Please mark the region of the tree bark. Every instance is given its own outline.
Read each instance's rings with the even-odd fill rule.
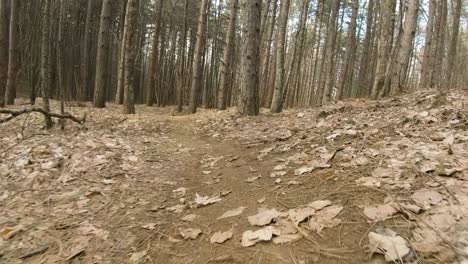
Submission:
[[[81,68],[82,72],[82,83],[77,96],[79,101],[86,101],[89,93],[89,87],[90,83],[89,78],[89,58],[90,50],[89,52],[90,42],[91,20],[93,9],[93,0],[88,0],[87,7],[85,25],[84,31],[83,46],[82,54],[83,58]]]
[[[9,53],[8,72],[8,76],[6,88],[6,93],[5,97],[7,105],[13,105],[16,96],[17,82],[17,78],[19,67],[19,23],[18,25],[19,0],[11,0],[10,30],[9,33]]]
[[[50,87],[49,62],[49,38],[50,30],[49,32],[50,22],[50,4],[49,0],[44,0],[43,17],[42,25],[41,46],[41,88],[43,104],[43,110],[50,113],[49,92]],[[44,116],[45,120],[45,128],[48,129],[52,128],[52,120],[50,116]]]
[[[378,41],[378,54],[375,79],[373,83],[372,91],[371,96],[373,99],[377,99],[385,83],[386,72],[392,49],[393,39],[393,35],[395,18],[395,14],[396,0],[383,0],[380,7],[381,9],[380,14],[381,14],[379,23],[380,25],[380,33]]]
[[[327,47],[325,51],[325,55],[326,55],[324,59],[325,63],[324,68],[324,73],[325,83],[322,89],[323,91],[322,104],[330,102],[332,98],[333,88],[335,80],[334,71],[334,67],[333,62],[335,55],[335,48],[337,36],[337,23],[338,15],[340,7],[340,0],[333,0],[331,8],[332,9],[328,31],[327,38]]]
[[[161,16],[164,0],[158,0],[155,4],[155,17],[154,21],[155,25],[155,29],[152,41],[152,51],[150,57],[150,66],[146,90],[147,91],[146,102],[147,106],[151,106],[154,104],[155,94],[155,90],[157,70],[158,59],[159,49],[158,51],[159,43],[159,38],[161,26]]]
[[[400,39],[397,49],[396,62],[392,67],[391,73],[390,90],[390,95],[394,95],[400,92],[406,85],[406,79],[410,58],[410,54],[413,47],[413,43],[415,36],[418,18],[419,2],[418,0],[407,0],[406,5],[405,18],[403,23],[402,28]]]
[[[278,41],[276,63],[276,78],[274,88],[273,96],[270,111],[273,113],[279,113],[282,111],[284,96],[283,98],[285,83],[285,47],[287,27],[289,14],[290,4],[290,0],[281,1],[280,15],[279,18],[277,41]]]
[[[96,76],[94,96],[94,107],[99,108],[105,108],[105,101],[106,83],[108,72],[108,60],[110,48],[109,47],[110,30],[112,21],[111,20],[112,0],[103,0],[102,8],[101,13],[98,43],[97,57],[96,64]]]
[[[454,86],[453,73],[456,59],[458,42],[460,28],[460,24],[462,4],[462,0],[453,0],[454,7],[453,5],[452,26],[452,30],[449,47],[448,58],[447,57],[448,64],[446,76],[446,85],[450,88]]]
[[[340,79],[339,79],[336,97],[336,100],[340,100],[343,99],[343,95],[345,91],[349,88],[347,85],[349,76],[352,76],[353,72],[353,65],[352,58],[353,60],[356,44],[356,36],[357,20],[359,5],[359,0],[353,0],[351,4],[352,12],[351,16],[351,20],[347,34],[347,39],[346,50],[344,60],[341,69]]]
[[[200,88],[201,88],[203,75],[203,56],[205,43],[207,18],[207,12],[209,0],[202,0],[201,4],[198,24],[197,37],[194,55],[193,69],[192,76],[192,83],[189,108],[191,113],[196,113],[198,105]]]
[[[260,50],[260,40],[261,14],[262,0],[243,0],[243,25],[244,29],[241,58],[242,72],[242,76],[241,93],[239,103],[239,110],[241,114],[251,116],[259,114],[259,82],[260,60],[259,56]]]
[[[7,80],[8,64],[8,29],[9,25],[8,16],[8,11],[7,4],[8,0],[0,0],[0,107],[5,107],[5,92]]]
[[[237,20],[237,13],[239,0],[231,0],[231,5],[230,18],[228,26],[227,34],[226,39],[226,46],[224,52],[223,62],[222,63],[220,72],[221,72],[220,86],[218,97],[218,108],[221,110],[225,110],[227,105],[226,100],[226,95],[227,91],[231,84],[232,68],[233,59],[232,61],[232,55],[234,51],[235,37],[235,32]]]
[[[427,24],[426,28],[425,39],[425,44],[424,49],[423,58],[419,88],[427,88],[431,79],[432,69],[431,70],[432,61],[431,52],[433,43],[434,23],[436,8],[436,0],[429,0],[429,11]]]
[[[135,70],[134,66],[135,60],[135,44],[135,34],[138,26],[137,22],[138,12],[138,0],[128,0],[127,10],[125,24],[125,29],[126,33],[125,38],[125,45],[126,49],[125,54],[125,76],[124,97],[124,101],[123,114],[135,114],[134,97],[134,92]]]

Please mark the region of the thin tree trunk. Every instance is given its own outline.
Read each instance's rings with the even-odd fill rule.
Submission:
[[[121,29],[120,46],[119,48],[120,54],[118,66],[117,83],[115,101],[116,104],[123,104],[124,83],[125,67],[125,53],[126,49],[125,44],[125,37],[126,33],[125,28],[125,23],[127,3],[127,0],[124,0],[122,5],[120,21],[121,25]]]
[[[5,96],[7,105],[13,105],[16,96],[17,82],[17,76],[19,68],[19,29],[18,20],[19,4],[19,0],[11,0],[10,30],[9,35],[9,55],[8,72],[8,76],[6,88],[6,94]]]
[[[378,54],[375,79],[373,85],[371,97],[376,100],[384,87],[386,74],[388,63],[391,58],[391,54],[393,41],[393,30],[395,18],[395,10],[396,0],[383,0],[380,7],[381,11],[381,17],[379,23],[381,28],[378,43]]]
[[[186,85],[186,78],[184,74],[185,70],[186,58],[187,38],[188,18],[188,0],[185,0],[184,9],[184,22],[180,40],[179,53],[179,63],[177,73],[177,87],[178,91],[177,100],[177,111],[182,113],[183,109],[184,97],[184,92]]]
[[[49,72],[49,68],[48,64],[50,63],[49,58],[49,42],[50,12],[49,13],[50,8],[50,4],[49,0],[44,0],[44,5],[43,14],[41,44],[41,82],[42,88],[41,86],[43,105],[43,110],[50,113],[49,93],[50,85]],[[45,120],[45,128],[49,130],[52,126],[52,120],[50,116],[44,116]]]
[[[106,83],[108,72],[109,41],[110,36],[111,20],[112,0],[103,0],[102,8],[101,13],[98,43],[97,57],[96,64],[96,75],[94,97],[94,107],[99,108],[104,108],[105,106]]]
[[[432,68],[431,70],[432,61],[431,52],[433,43],[434,23],[436,8],[436,0],[429,0],[429,9],[428,20],[426,28],[425,39],[425,44],[424,49],[422,66],[421,73],[421,77],[419,85],[419,88],[427,88],[431,79]]]
[[[90,85],[89,76],[89,58],[90,50],[89,52],[90,40],[90,34],[91,20],[93,8],[93,0],[88,0],[87,7],[85,25],[84,31],[83,48],[82,53],[83,59],[81,67],[82,73],[82,83],[78,93],[78,101],[86,101],[89,89],[89,83]]]
[[[124,101],[123,114],[135,114],[134,95],[135,69],[134,65],[135,61],[136,54],[135,45],[135,35],[137,30],[138,22],[137,24],[138,12],[138,0],[128,0],[127,10],[125,24],[126,31],[125,40],[126,51],[125,52],[125,76],[124,97]]]
[[[154,103],[156,78],[157,72],[158,57],[159,51],[158,49],[159,45],[159,38],[161,26],[161,16],[164,0],[158,0],[158,3],[155,4],[155,30],[152,41],[152,52],[150,56],[150,60],[149,79],[146,83],[147,83],[146,89],[147,93],[146,104],[151,107]]]
[[[259,55],[260,51],[260,45],[261,9],[262,5],[260,0],[243,0],[243,25],[244,29],[241,60],[242,70],[242,78],[241,91],[239,103],[239,110],[241,114],[251,116],[259,114],[259,85],[260,59]]]
[[[281,2],[281,6],[279,19],[277,40],[278,42],[276,62],[276,77],[271,107],[271,112],[276,113],[281,113],[283,106],[283,96],[285,84],[285,47],[287,27],[288,21],[290,4],[290,0],[285,0]]]
[[[455,83],[453,77],[453,73],[456,60],[458,42],[460,27],[460,23],[462,4],[462,0],[453,0],[454,7],[453,5],[452,26],[452,30],[448,55],[447,62],[448,60],[448,64],[446,76],[446,84],[450,89]]]
[[[222,62],[220,73],[221,71],[220,87],[218,97],[218,108],[221,110],[225,110],[227,105],[226,100],[226,95],[227,91],[231,84],[232,68],[232,62],[233,64],[232,55],[234,51],[235,37],[235,32],[237,20],[237,13],[239,0],[231,0],[231,5],[230,18],[228,26],[227,34],[226,39],[226,46],[224,51],[223,64]]]
[[[394,95],[400,92],[404,88],[406,87],[406,79],[410,58],[410,54],[413,47],[413,43],[415,36],[418,18],[419,2],[418,0],[408,0],[405,13],[405,18],[402,27],[401,35],[398,48],[397,49],[396,62],[397,63],[393,64],[391,72],[392,72],[390,84],[390,94]]]
[[[9,25],[7,4],[8,0],[0,0],[0,107],[5,107],[5,93],[7,80],[8,64],[8,29]]]
[[[340,0],[333,0],[332,5],[332,12],[330,18],[330,20],[327,37],[327,47],[325,55],[326,55],[325,60],[325,83],[323,87],[323,91],[322,104],[330,102],[332,98],[333,88],[335,82],[334,67],[333,63],[336,52],[335,53],[335,48],[337,36],[337,23],[338,15],[340,7]]]
[[[343,99],[343,94],[348,88],[347,83],[349,76],[353,74],[353,68],[352,59],[354,55],[356,43],[356,36],[357,20],[359,4],[359,0],[354,0],[351,4],[352,12],[351,16],[351,20],[347,34],[347,40],[345,57],[343,63],[341,70],[340,80],[339,81],[337,90],[336,99],[339,100]]]
[[[190,103],[189,107],[191,113],[196,113],[198,105],[200,88],[201,88],[203,75],[203,55],[204,51],[206,30],[207,22],[207,12],[209,0],[202,0],[201,4],[198,24],[197,37],[195,49],[193,66],[192,79],[192,85],[191,90]]]

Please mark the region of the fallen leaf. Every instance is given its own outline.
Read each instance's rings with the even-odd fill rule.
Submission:
[[[156,228],[157,224],[155,223],[149,223],[147,224],[142,226],[142,228],[150,230],[154,230]]]
[[[180,204],[167,208],[166,209],[167,211],[177,213],[182,213],[186,207],[186,205],[184,204]]]
[[[182,236],[185,240],[192,239],[190,240],[194,240],[202,233],[201,229],[197,229],[187,228],[188,229],[179,228],[179,231]]]
[[[264,197],[256,201],[259,203],[260,204],[261,204],[265,202],[266,201],[266,197]]]
[[[411,251],[407,244],[406,240],[400,236],[399,236],[393,231],[389,229],[385,229],[384,234],[380,234],[375,232],[371,232],[368,234],[369,242],[369,248],[372,253],[384,254],[386,262],[397,262],[401,259],[408,255]]]
[[[342,221],[334,218],[342,211],[343,207],[338,205],[334,205],[332,206],[326,207],[323,209],[317,212],[310,218],[309,223],[309,227],[314,231],[318,233],[319,233],[325,228],[333,227],[339,225]]]
[[[282,234],[277,237],[274,237],[273,239],[273,243],[276,244],[280,244],[291,243],[299,240],[303,237],[302,234]]]
[[[286,169],[286,166],[284,165],[277,165],[274,167],[274,171],[282,171]]]
[[[15,236],[17,234],[25,228],[21,225],[18,225],[14,227],[4,227],[0,230],[0,234],[1,234],[3,239],[8,240]]]
[[[148,252],[146,250],[139,252],[133,252],[128,262],[130,263],[137,264],[142,263]]]
[[[248,217],[248,220],[251,225],[262,226],[268,225],[269,224],[274,220],[285,213],[278,212],[276,209],[267,209],[261,208],[258,210],[258,214],[251,216]]]
[[[382,221],[387,219],[391,217],[399,212],[398,206],[394,204],[384,204],[380,205],[367,207],[364,208],[364,214],[369,220],[374,221]]]
[[[453,133],[450,133],[444,140],[444,142],[446,145],[448,149],[448,154],[450,155],[454,154],[453,145],[454,141],[454,137]]]
[[[192,222],[197,216],[196,214],[187,214],[189,215],[185,215],[184,218],[183,216],[181,220],[184,221],[188,222]]]
[[[250,177],[246,180],[245,181],[245,182],[252,183],[261,178],[261,176],[253,176],[255,177]]]
[[[440,203],[444,198],[441,194],[434,190],[426,189],[421,189],[417,191],[410,197],[414,200],[413,201],[417,204],[423,207],[423,208],[427,208],[431,206],[432,205],[436,205]]]
[[[307,206],[312,208],[318,211],[328,206],[332,205],[332,202],[328,200],[317,200],[319,201],[315,201],[307,205]]]
[[[221,216],[216,219],[218,220],[223,219],[231,217],[237,216],[243,213],[243,211],[248,207],[243,207],[243,206],[236,209],[230,210],[226,212]]]
[[[302,208],[298,208],[289,210],[288,215],[289,213],[289,219],[295,223],[296,224],[298,224],[302,222],[308,218],[315,214],[315,209],[314,209],[310,207],[304,207]]]
[[[273,235],[277,233],[273,227],[269,226],[268,226],[261,229],[254,231],[249,230],[244,232],[242,236],[242,240],[241,245],[244,247],[249,247],[254,245],[257,243],[264,241],[270,241],[273,237]]]
[[[211,197],[203,197],[196,193],[195,203],[198,205],[203,206],[204,206],[216,203],[222,200],[221,199],[221,198],[217,196]]]
[[[177,197],[181,197],[185,196],[187,189],[183,187],[181,187],[172,191]]]
[[[233,234],[231,231],[226,231],[228,232],[217,232],[210,238],[210,242],[214,244],[215,243],[221,244],[228,240],[232,238]]]

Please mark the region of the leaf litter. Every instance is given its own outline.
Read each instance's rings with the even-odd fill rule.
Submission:
[[[468,246],[462,234],[466,234],[468,197],[467,175],[468,153],[468,137],[466,123],[467,95],[458,91],[448,94],[448,104],[431,108],[435,92],[428,91],[375,102],[360,101],[342,102],[317,109],[302,110],[301,119],[296,110],[289,110],[274,119],[264,113],[259,119],[242,118],[230,110],[222,113],[203,111],[193,129],[198,134],[217,135],[216,140],[246,143],[238,153],[214,152],[202,156],[199,166],[190,170],[198,173],[192,177],[206,177],[198,182],[187,177],[154,178],[154,171],[170,175],[178,174],[193,154],[199,151],[187,141],[179,144],[181,138],[174,138],[170,128],[171,122],[154,122],[155,118],[145,107],[145,115],[137,115],[110,129],[121,117],[113,106],[100,112],[90,108],[96,119],[85,131],[71,124],[69,133],[51,131],[50,135],[22,143],[7,154],[1,154],[0,175],[4,180],[0,185],[0,195],[6,214],[0,217],[0,229],[23,225],[25,229],[9,239],[0,242],[5,261],[17,256],[13,251],[23,246],[32,249],[52,242],[44,232],[64,239],[63,259],[83,258],[90,262],[100,262],[93,256],[108,257],[116,250],[84,242],[93,239],[128,237],[122,244],[126,262],[131,254],[146,250],[138,246],[129,251],[146,232],[142,227],[150,223],[158,223],[157,227],[167,239],[161,242],[172,243],[175,227],[184,222],[178,214],[191,209],[197,216],[192,222],[210,225],[228,209],[263,202],[265,207],[272,208],[282,214],[260,227],[249,223],[242,217],[232,219],[240,235],[249,229],[253,233],[262,229],[264,234],[249,235],[245,243],[292,243],[300,249],[315,231],[325,238],[319,240],[323,249],[341,247],[340,242],[353,249],[347,241],[359,242],[362,236],[370,240],[357,226],[377,221],[385,227],[390,223],[387,219],[401,213],[402,217],[396,217],[395,234],[373,231],[374,237],[384,245],[389,241],[399,246],[395,254],[388,256],[380,249],[375,249],[391,260],[407,251],[401,239],[405,240],[410,253],[402,257],[411,257],[413,249],[421,259],[440,258],[449,263],[454,259],[451,248],[462,249]],[[229,172],[252,173],[248,168],[269,175],[278,162],[279,155],[287,168],[296,176],[303,175],[299,184],[271,186],[272,181],[258,181],[253,184],[244,184],[244,178],[231,181]],[[181,186],[203,193],[214,193],[227,188],[233,191],[229,196],[200,196],[200,201],[185,199],[182,191],[171,193]],[[10,146],[20,138],[15,136],[22,123],[15,121],[11,127],[1,126],[7,131],[1,139],[0,146]],[[329,199],[333,201],[320,209],[309,205],[315,199]],[[395,195],[395,204],[383,200],[382,193]],[[203,187],[207,177],[220,179],[210,187]],[[286,182],[292,181],[280,169],[275,176]],[[130,131],[144,134],[141,141],[127,135]],[[42,254],[49,260],[57,257],[52,249]],[[47,221],[40,214],[47,210],[55,221]],[[373,209],[370,219],[363,213],[364,205]],[[132,226],[141,231],[134,234],[124,229]],[[243,158],[250,150],[255,163]],[[175,244],[178,252],[183,252],[183,241]],[[303,214],[289,220],[289,211]],[[35,127],[40,124],[40,117],[31,117]],[[216,230],[227,230],[225,224],[220,223]],[[29,228],[35,220],[41,229]],[[389,204],[398,209],[397,214],[389,207],[380,207]],[[160,224],[159,217],[173,223]],[[353,214],[367,217],[348,219]],[[209,242],[199,239],[192,242],[201,244]],[[104,224],[122,221],[118,226]],[[235,243],[233,238],[223,243]],[[239,157],[232,161],[225,157]],[[354,259],[350,254],[338,253]],[[333,228],[333,232],[327,232],[326,228]],[[403,239],[402,229],[408,237]],[[203,176],[203,171],[212,173]]]

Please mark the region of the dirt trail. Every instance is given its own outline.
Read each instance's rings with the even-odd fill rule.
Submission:
[[[41,134],[42,116],[25,116],[0,127],[2,131],[0,155],[0,185],[0,263],[292,263],[385,263],[383,255],[369,253],[369,232],[378,237],[394,231],[403,247],[397,253],[406,252],[405,263],[455,263],[462,260],[468,243],[463,242],[468,219],[468,142],[466,102],[468,97],[464,94],[449,97],[454,104],[428,111],[435,97],[431,93],[405,98],[396,98],[381,102],[352,102],[316,109],[290,111],[280,115],[263,114],[252,118],[239,117],[235,112],[202,111],[197,115],[173,116],[169,109],[139,107],[137,116],[121,116],[119,106],[112,105],[102,110],[72,106],[71,111],[76,114],[88,113],[88,122],[83,126],[68,124],[65,132],[56,129]],[[271,232],[267,241],[248,247],[241,244],[244,232],[260,230]],[[232,231],[232,238],[219,245],[209,242],[214,233]],[[258,213],[262,208],[272,210],[275,215],[260,225]],[[182,238],[189,228],[202,231],[194,240]],[[197,204],[196,196],[214,199],[212,204],[202,206]],[[241,213],[233,217],[218,219],[226,212],[240,208]],[[312,202],[326,202],[328,206],[310,210]],[[296,225],[290,226],[302,214]]]

